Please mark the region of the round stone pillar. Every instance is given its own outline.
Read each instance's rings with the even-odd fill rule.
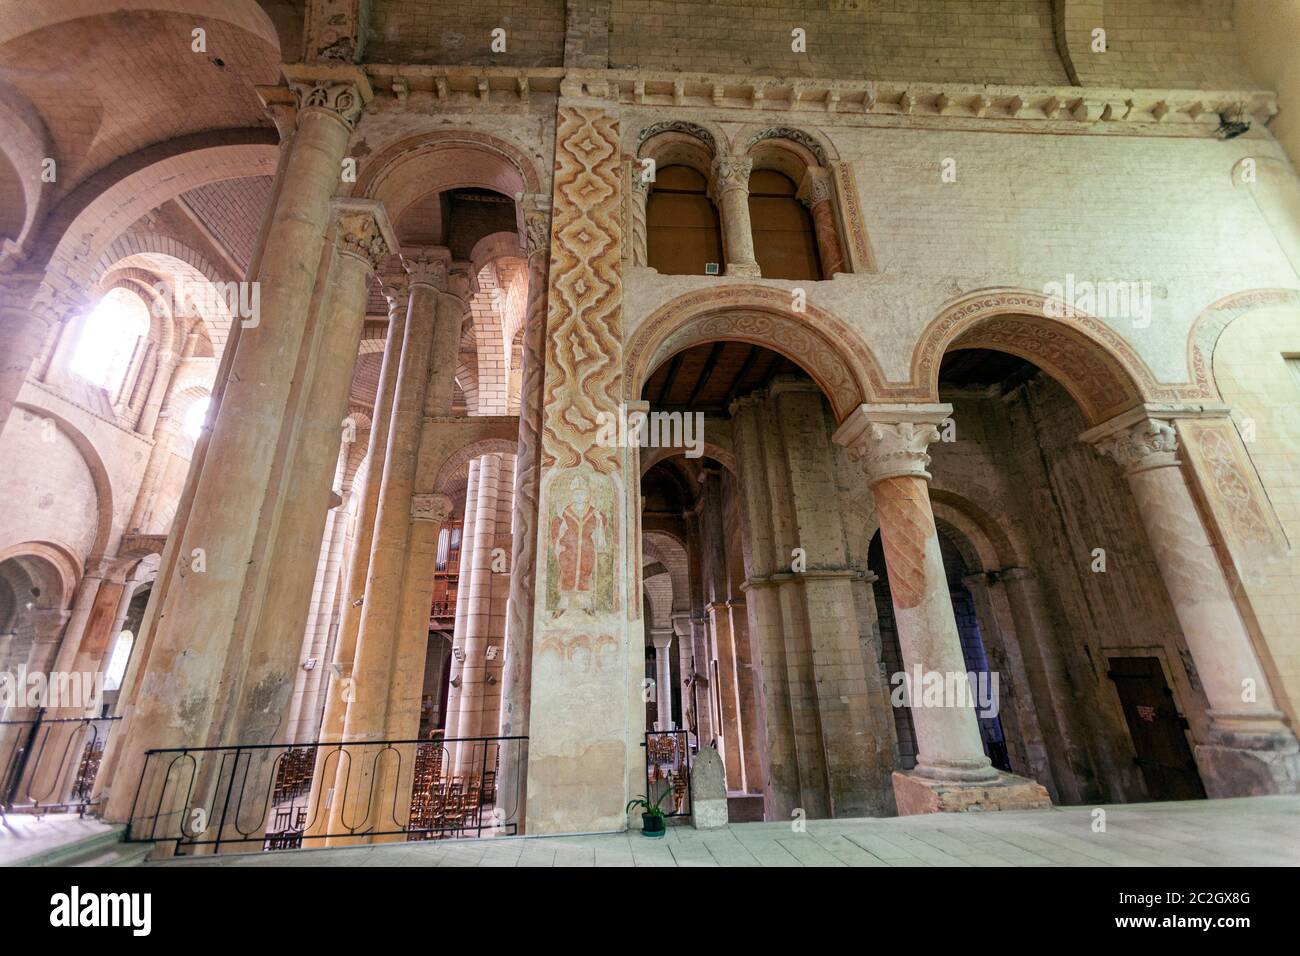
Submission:
[[[755,258],[749,207],[749,178],[752,168],[752,160],[733,156],[718,156],[713,161],[711,190],[719,209],[722,222],[726,261],[725,276],[760,277],[760,270]]]
[[[1277,707],[1266,676],[1235,603],[1224,572],[1179,464],[1177,431],[1172,421],[1144,416],[1134,421],[1128,415],[1085,433],[1083,437],[1120,464],[1137,503],[1147,535],[1209,704],[1211,747],[1197,747],[1197,755],[1209,796],[1300,791],[1300,747]]]
[[[658,729],[663,732],[670,728],[672,721],[672,684],[670,651],[674,635],[673,628],[652,628],[650,634],[651,642],[655,650],[656,700]]]
[[[630,215],[630,233],[628,241],[631,262],[632,266],[648,266],[647,202],[649,189],[649,184],[642,174],[642,169],[638,163],[633,163],[631,172]]]
[[[823,278],[830,279],[837,273],[847,271],[836,225],[833,203],[833,186],[830,172],[822,167],[809,167],[797,197],[809,208],[812,217],[822,270]]]
[[[353,690],[355,698],[348,706],[343,737],[350,742],[383,738],[392,655],[397,635],[411,507],[428,382],[439,290],[446,288],[449,253],[444,249],[406,260],[411,283],[409,311],[390,424],[387,452],[374,530],[355,661]]]
[[[403,346],[410,287],[404,270],[400,275],[383,278],[382,287],[389,307],[389,322],[367,452],[365,476],[356,517],[356,531],[351,557],[346,573],[341,620],[336,639],[319,739],[328,743],[341,740],[348,700],[352,697],[351,678],[368,574],[375,519],[378,507],[399,365]]]
[[[951,414],[951,405],[930,406],[861,406],[836,433],[836,441],[849,447],[850,456],[861,465],[872,488],[903,659],[909,682],[922,675],[965,675],[966,668],[953,611],[928,492],[928,444],[938,438],[938,424]],[[994,781],[999,774],[984,753],[976,715],[969,697],[960,705],[945,701],[943,706],[922,706],[919,687],[913,683],[912,713],[919,750],[915,775],[933,780],[964,782]]]

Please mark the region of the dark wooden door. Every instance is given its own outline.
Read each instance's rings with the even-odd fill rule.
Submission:
[[[1136,760],[1152,800],[1204,799],[1205,792],[1184,732],[1186,721],[1178,712],[1158,660],[1152,657],[1118,657],[1110,659],[1110,677],[1116,684],[1137,756]]]

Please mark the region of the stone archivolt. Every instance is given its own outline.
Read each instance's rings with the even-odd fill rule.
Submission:
[[[748,341],[772,348],[800,364],[825,390],[839,420],[864,401],[871,401],[883,384],[883,374],[862,339],[834,315],[807,302],[805,313],[792,313],[790,293],[786,290],[746,284],[687,293],[658,308],[638,326],[625,350],[627,372],[624,382],[624,401],[633,401],[653,369],[675,353],[696,343],[721,339]]]

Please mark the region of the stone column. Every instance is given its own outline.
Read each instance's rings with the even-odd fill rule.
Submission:
[[[1194,748],[1207,794],[1212,797],[1300,792],[1300,746],[1274,700],[1268,680],[1240,616],[1222,568],[1180,466],[1177,431],[1172,421],[1152,416],[1140,408],[1087,431],[1081,437],[1120,464],[1137,503],[1153,552],[1210,705],[1210,743]]]
[[[449,668],[449,689],[447,705],[447,718],[444,725],[445,737],[450,739],[460,736],[460,700],[463,684],[463,673],[470,601],[469,581],[473,555],[476,547],[475,530],[477,525],[478,491],[482,457],[470,460],[468,467],[465,504],[462,527],[456,610],[453,625],[452,656]]]
[[[674,634],[671,628],[652,628],[650,632],[651,642],[655,650],[656,710],[657,721],[660,730],[669,730],[672,720],[672,684],[670,651]]]
[[[367,264],[343,254],[333,312],[317,297],[334,192],[350,133],[370,92],[364,74],[352,67],[322,67],[323,73],[288,67],[299,102],[296,131],[260,263],[261,313],[240,337],[182,534],[177,559],[156,610],[156,630],[118,779],[138,779],[144,749],[182,744],[271,742],[283,721],[297,644],[279,631],[301,634],[337,450],[337,439],[363,316]],[[108,819],[125,820],[134,794],[117,787],[108,805]],[[305,566],[306,583],[298,594],[297,572]],[[339,239],[350,247],[348,229],[340,222]]]
[[[632,266],[648,266],[647,201],[650,184],[643,178],[642,169],[639,163],[633,162],[631,168],[631,193],[629,198],[630,230],[628,241],[631,262]]]
[[[725,275],[756,277],[761,275],[755,257],[749,207],[749,178],[752,168],[752,160],[733,156],[718,156],[713,161],[711,191],[719,208],[724,233],[726,262]]]
[[[421,550],[412,552],[412,506],[427,397],[439,372],[433,362],[435,342],[440,336],[439,326],[453,319],[442,302],[446,295],[451,253],[442,248],[406,252],[405,261],[411,284],[410,305],[391,418],[386,458],[374,530],[353,674],[352,697],[345,717],[343,739],[351,744],[352,768],[340,767],[336,785],[335,818],[349,808],[354,822],[370,808],[361,830],[392,830],[404,821],[407,809],[398,791],[397,762],[380,758],[380,748],[366,745],[386,739],[393,716],[391,695],[396,672],[403,664],[403,641],[410,619],[407,606],[413,592],[408,577],[410,562],[429,549],[426,541],[415,542]],[[427,635],[428,603],[423,608],[423,631]],[[460,322],[459,300],[450,297],[455,304],[454,321]],[[330,823],[333,833],[342,829],[338,823]]]
[[[947,686],[953,682],[966,691],[966,670],[928,494],[928,445],[938,438],[938,425],[951,414],[951,405],[863,405],[853,412],[835,434],[835,441],[849,448],[850,457],[861,465],[873,492],[905,669],[913,683],[912,712],[919,752],[915,771],[892,775],[900,814],[992,807],[1050,806],[1045,790],[1031,781],[998,772],[985,756],[971,694],[926,707],[914,679],[919,675],[937,675]]]
[[[762,782],[765,820],[788,820],[796,807],[807,807],[801,789],[786,658],[787,654],[778,573],[789,565],[778,556],[778,546],[773,526],[773,502],[768,483],[764,451],[768,436],[776,426],[767,420],[762,396],[750,395],[733,402],[730,410],[734,420],[738,476],[738,498],[745,541],[746,580],[743,586],[749,633],[760,666],[763,694],[759,695],[759,718],[766,742],[762,757]]]
[[[206,424],[194,444],[189,468],[164,550],[117,703],[116,713],[123,719],[110,737],[96,784],[97,794],[108,804],[121,754],[126,751],[137,705],[140,700],[159,628],[159,610],[165,605],[170,583],[182,581],[181,566],[187,568],[194,551],[182,551],[185,530],[194,511],[196,496],[213,433],[211,424],[221,406],[244,327],[242,322],[232,324],[219,361]],[[270,199],[244,276],[248,282],[260,275],[268,241],[279,218],[280,201],[285,192],[286,173],[290,166],[298,113],[297,100],[292,89],[276,86],[256,89],[274,122],[281,139]],[[184,356],[192,357],[198,334],[191,330]],[[129,795],[112,804],[126,813],[131,799]]]
[[[701,567],[710,632],[712,637],[711,655],[718,663],[719,696],[721,705],[720,747],[729,790],[743,792],[746,788],[745,743],[737,676],[737,651],[732,626],[733,619],[724,527],[725,519],[720,470],[715,467],[706,467],[700,477],[700,506],[699,515]]]
[[[348,699],[352,697],[352,672],[369,568],[370,553],[387,449],[393,403],[404,340],[410,288],[407,274],[403,271],[398,275],[385,277],[381,282],[388,305],[389,322],[369,440],[365,470],[355,521],[355,538],[344,587],[343,610],[328,681],[326,703],[319,735],[320,741],[335,742],[342,739]]]
[[[798,198],[809,208],[813,221],[824,279],[830,279],[837,273],[847,271],[837,229],[833,200],[834,187],[830,171],[820,167],[809,167],[798,192]]]
[[[341,564],[345,545],[344,540],[348,521],[346,492],[338,505],[330,509],[326,522],[313,590],[313,604],[304,633],[285,740],[296,744],[320,740],[320,728],[316,722],[321,714],[319,700],[322,684],[327,678],[328,665],[324,658],[330,649],[330,634],[335,618]],[[339,474],[344,471],[350,445],[346,441],[340,448]],[[315,664],[309,670],[306,666],[307,661],[315,659]]]
[[[444,523],[452,512],[453,503],[446,494],[414,494],[411,505],[411,534],[408,549],[408,570],[402,602],[403,616],[396,650],[394,672],[390,682],[387,729],[388,738],[409,740],[418,737],[428,640],[433,574],[430,563],[436,560],[437,543]]]
[[[494,586],[493,553],[498,544],[498,520],[503,502],[502,488],[512,485],[513,475],[498,453],[480,457],[472,552],[462,552],[462,570],[468,565],[468,575],[462,571],[459,587],[468,593],[463,644],[458,642],[464,657],[460,672],[458,737],[475,737],[493,734],[499,725],[499,694],[487,683],[497,669],[487,659],[488,648],[495,642],[499,652],[504,633],[504,619],[494,604]],[[473,773],[472,763],[482,748],[470,744],[457,748],[457,773]]]
[[[137,432],[151,437],[155,431],[162,406],[168,392],[177,363],[177,358],[173,352],[169,350],[161,355],[143,408],[136,427]]]
[[[524,329],[518,441],[514,475],[511,573],[502,679],[501,736],[528,736],[529,728],[537,551],[540,520],[538,510],[546,327],[550,237],[549,203],[538,202],[525,213],[528,266],[528,295]],[[500,778],[502,794],[519,794],[515,820],[522,825],[526,817],[526,788],[521,778],[526,775],[527,743],[505,746],[512,759],[503,759]]]
[[[343,738],[354,743],[383,739],[386,720],[387,696],[400,615],[411,507],[440,290],[446,288],[450,253],[443,248],[424,256],[408,256],[406,260],[411,279],[409,311],[390,424],[386,458],[374,530],[354,668],[354,700],[348,705]]]

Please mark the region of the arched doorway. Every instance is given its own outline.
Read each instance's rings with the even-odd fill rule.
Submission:
[[[969,631],[986,635],[980,643],[996,644],[1003,720],[1016,723],[1016,739],[1004,738],[1003,769],[1040,780],[1060,803],[1117,802],[1203,795],[1191,752],[1198,734],[1205,731],[1207,703],[1133,495],[1116,468],[1079,439],[1104,402],[1123,401],[1123,395],[1097,396],[1059,367],[1054,374],[1008,349],[1017,347],[1014,319],[1001,329],[996,321],[970,331],[943,354],[937,375],[938,397],[953,406],[951,440],[931,443],[932,496],[941,501],[977,500],[989,519],[1022,543],[1020,560],[1011,565],[967,567],[941,522],[937,522],[955,615],[966,652]],[[986,751],[997,763],[984,720],[980,723]],[[1096,354],[1087,358],[1093,368],[1106,367]],[[966,342],[1000,343],[1007,351]],[[1137,688],[1134,673],[1145,675]]]
[[[872,643],[864,569],[852,565],[835,499],[840,482],[840,452],[829,441],[837,421],[831,398],[784,342],[779,352],[767,336],[747,335],[743,317],[720,314],[705,327],[680,329],[667,340],[684,347],[655,349],[656,362],[641,379],[640,397],[649,409],[648,442],[642,442],[641,513],[644,552],[651,554],[653,535],[666,534],[683,541],[687,567],[681,584],[673,583],[662,558],[642,571],[649,605],[646,633],[649,659],[662,660],[661,675],[690,670],[674,689],[680,701],[647,714],[647,722],[681,712],[695,748],[716,748],[723,764],[731,820],[785,819],[795,811],[814,817],[890,812],[888,777],[893,759],[883,760],[873,744],[886,704],[876,666],[864,666],[863,647]],[[852,388],[852,376],[829,349],[817,355],[821,373]],[[652,588],[666,576],[673,587],[671,627],[665,627]],[[690,595],[684,606],[677,606],[677,587]],[[734,336],[709,339],[705,328]]]

